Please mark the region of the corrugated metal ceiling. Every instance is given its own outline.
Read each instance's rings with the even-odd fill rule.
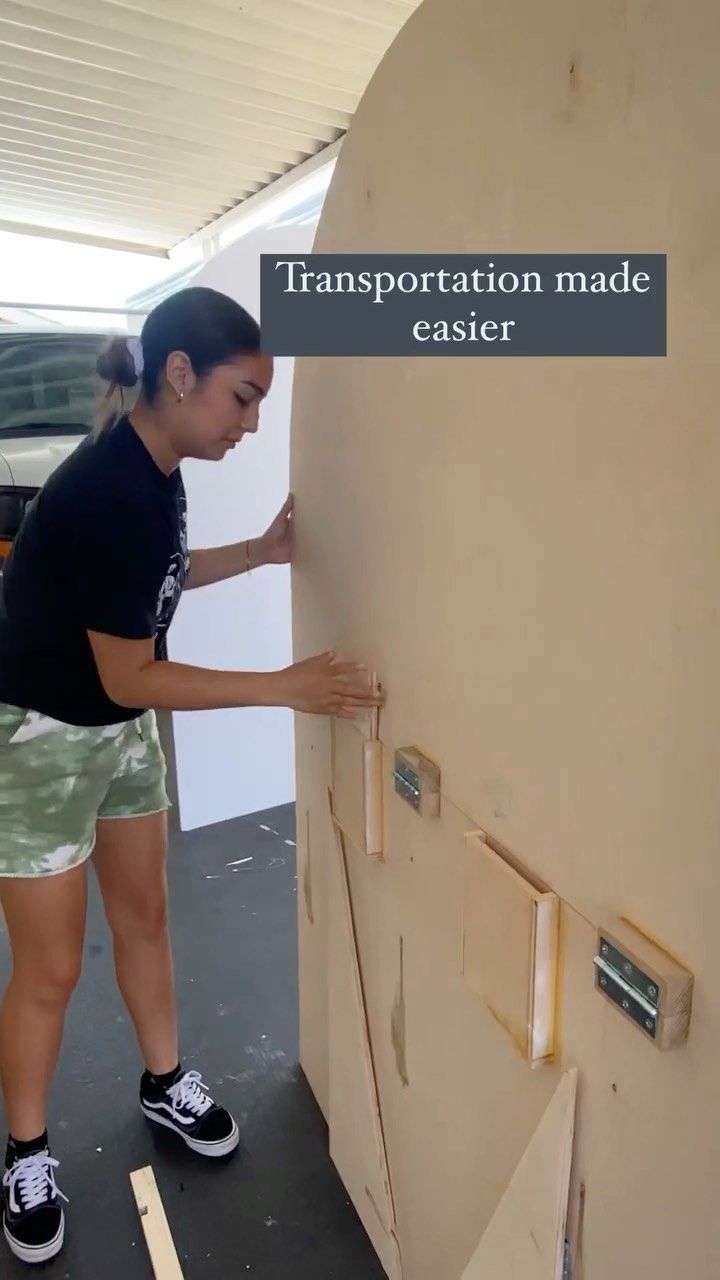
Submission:
[[[419,0],[0,0],[0,228],[38,229],[161,250],[169,248],[342,136],[377,63]]]

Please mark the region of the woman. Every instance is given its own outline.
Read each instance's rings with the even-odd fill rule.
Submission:
[[[29,1263],[48,1260],[63,1247],[64,1217],[46,1130],[46,1097],[58,1054],[66,1008],[81,969],[86,908],[88,858],[93,860],[113,938],[117,981],[133,1022],[145,1068],[140,1085],[140,1105],[148,1121],[174,1131],[193,1151],[212,1157],[228,1155],[240,1141],[236,1122],[208,1094],[198,1073],[181,1067],[174,1006],[171,953],[166,924],[166,816],[165,765],[157,733],[154,709],[191,710],[259,705],[350,717],[380,701],[351,681],[359,667],[327,653],[276,672],[221,672],[167,661],[166,635],[181,592],[229,578],[263,564],[288,562],[292,551],[292,497],[261,538],[238,545],[187,554],[185,495],[179,468],[184,457],[219,461],[258,425],[259,408],[272,382],[272,361],[260,353],[259,326],[240,306],[220,293],[195,287],[167,299],[147,318],[142,335],[142,388],[135,409],[82,443],[51,477],[28,510],[4,573],[5,615],[0,623],[0,897],[12,950],[13,970],[0,1015],[0,1075],[9,1130],[4,1187],[4,1233],[14,1255]],[[114,342],[98,365],[113,390],[134,385],[138,377],[127,345]]]

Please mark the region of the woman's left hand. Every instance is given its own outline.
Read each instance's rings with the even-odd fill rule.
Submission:
[[[294,499],[293,494],[289,494],[283,506],[260,540],[264,564],[286,564],[292,561],[294,546],[294,530],[293,521]]]

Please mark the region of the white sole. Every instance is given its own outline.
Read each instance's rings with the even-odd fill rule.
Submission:
[[[61,1251],[64,1242],[65,1224],[64,1214],[61,1212],[61,1223],[57,1234],[53,1241],[41,1246],[29,1246],[15,1240],[10,1233],[3,1215],[3,1229],[6,1241],[13,1255],[23,1262],[33,1265],[45,1262],[53,1258]]]
[[[237,1123],[233,1120],[233,1129],[228,1137],[219,1142],[207,1143],[195,1140],[181,1131],[169,1120],[141,1104],[141,1108],[147,1119],[154,1123],[170,1130],[183,1141],[190,1149],[199,1154],[212,1158],[218,1158],[228,1155],[238,1147],[240,1139]]]

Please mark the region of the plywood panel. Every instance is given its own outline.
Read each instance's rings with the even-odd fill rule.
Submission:
[[[462,897],[467,819],[446,804],[439,819],[423,820],[391,791],[392,753],[385,751],[387,840],[391,855],[386,862],[373,860],[348,847],[347,858],[392,1187],[405,1275],[430,1280],[446,1275],[458,1280],[555,1090],[559,1073],[553,1066],[534,1073],[509,1045],[506,1034],[462,977]],[[490,1101],[485,1079],[500,1081]]]
[[[577,1072],[573,1070],[563,1075],[554,1096],[542,1118],[478,1247],[477,1251],[463,1274],[463,1280],[563,1280],[563,1274],[577,1084]]]
[[[708,990],[696,1010],[686,1049],[661,1054],[594,990],[594,980],[588,977],[597,945],[594,927],[568,908],[562,910],[562,1039],[564,1060],[580,1065],[576,1142],[575,1191],[584,1183],[586,1191],[581,1239],[583,1265],[575,1270],[582,1280],[601,1280],[607,1275],[682,1276],[688,1256],[702,1280],[711,1280],[720,1273],[720,1230],[713,1206],[711,1186],[720,1175],[720,1154],[710,1132],[720,1114],[720,1095],[712,1063],[717,1033],[712,1012],[712,998]],[[677,1224],[677,1231],[658,1231],[660,1213]]]
[[[354,119],[325,207],[316,245],[321,252],[667,252],[671,263],[668,360],[302,360],[297,371],[293,427],[293,484],[298,500],[299,560],[294,572],[294,645],[298,658],[335,645],[353,652],[379,673],[389,693],[381,730],[386,757],[385,863],[348,858],[403,1264],[407,1280],[460,1280],[556,1087],[558,1066],[532,1073],[460,976],[463,834],[481,828],[562,899],[558,1065],[580,1070],[572,1232],[578,1234],[580,1183],[587,1189],[578,1257],[584,1280],[643,1275],[666,1280],[691,1272],[702,1280],[720,1275],[720,1220],[717,1216],[720,1014],[711,994],[720,963],[718,844],[720,833],[720,687],[716,672],[720,635],[720,544],[717,321],[717,171],[707,162],[720,132],[720,92],[716,72],[720,10],[711,0],[598,6],[590,0],[519,0],[510,8],[472,0],[426,0],[381,65]],[[593,990],[596,930],[621,916],[631,918],[696,974],[693,1017],[686,1047],[660,1055]],[[393,794],[388,771],[394,749],[411,742],[440,763],[444,790],[441,819],[425,823]],[[328,785],[331,773],[307,753],[297,766],[313,798]]]

